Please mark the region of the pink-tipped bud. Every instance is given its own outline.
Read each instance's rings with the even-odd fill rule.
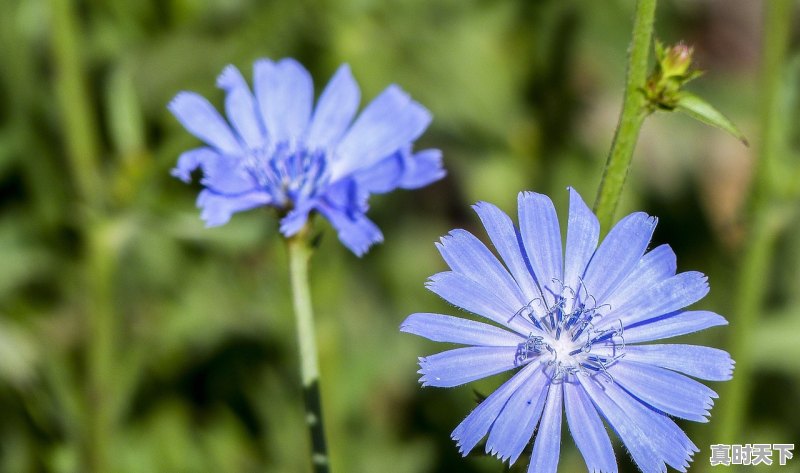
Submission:
[[[676,77],[685,76],[692,62],[693,48],[681,42],[673,46],[666,48],[665,54],[660,59],[660,66],[664,77]]]

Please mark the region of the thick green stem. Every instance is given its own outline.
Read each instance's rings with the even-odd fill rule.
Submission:
[[[647,78],[649,53],[651,45],[656,4],[656,0],[637,0],[633,32],[628,58],[626,84],[622,110],[615,134],[603,173],[594,208],[600,222],[603,233],[607,232],[613,222],[615,212],[622,193],[642,123],[649,112],[643,92]]]
[[[762,138],[751,191],[749,206],[750,213],[747,242],[739,269],[734,308],[731,318],[731,336],[730,351],[737,364],[733,379],[722,387],[712,443],[745,443],[740,434],[748,403],[749,387],[752,383],[752,349],[751,336],[755,330],[764,301],[769,278],[769,266],[772,259],[776,234],[774,226],[770,224],[770,209],[776,196],[773,171],[776,160],[780,158],[781,146],[786,137],[781,135],[782,126],[776,126],[775,119],[779,116],[780,102],[780,91],[789,39],[793,4],[792,0],[772,0],[765,3],[765,17],[763,51],[763,68],[760,125]]]
[[[297,328],[297,334],[300,357],[301,377],[305,403],[305,418],[312,442],[312,464],[314,473],[326,473],[330,472],[324,429],[319,382],[318,358],[308,275],[309,260],[312,252],[307,235],[306,229],[287,241],[293,302]]]

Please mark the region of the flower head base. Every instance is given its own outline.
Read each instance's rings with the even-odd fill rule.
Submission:
[[[323,214],[337,230],[342,243],[360,256],[373,244],[382,240],[381,231],[365,216],[369,195],[401,188],[411,189],[422,187],[444,176],[439,150],[428,150],[412,153],[412,143],[430,124],[430,113],[396,86],[391,86],[373,100],[354,121],[360,98],[359,90],[347,64],[340,67],[313,108],[313,85],[309,73],[293,59],[277,61],[259,60],[254,65],[254,95],[238,70],[232,66],[225,67],[216,84],[226,92],[225,107],[228,121],[222,118],[208,101],[194,93],[180,92],[168,107],[186,129],[209,145],[182,153],[172,174],[189,183],[194,169],[202,168],[204,190],[199,194],[197,203],[208,226],[224,225],[234,213],[261,206],[275,207],[282,213],[281,232],[288,237],[300,231],[313,211]]]
[[[529,472],[552,473],[557,471],[563,408],[572,434],[590,472],[617,473],[617,467],[611,443],[600,416],[614,429],[644,473],[665,473],[667,465],[684,472],[697,448],[669,416],[705,422],[717,394],[691,377],[718,381],[730,379],[734,363],[726,352],[709,347],[674,344],[640,344],[728,323],[714,312],[684,310],[708,293],[706,277],[696,272],[676,273],[675,255],[667,244],[646,251],[657,220],[641,212],[624,217],[598,246],[600,224],[577,193],[570,189],[570,206],[566,245],[563,250],[559,224],[551,201],[544,195],[526,192],[519,195],[519,229],[504,212],[485,202],[474,206],[501,260],[471,233],[455,229],[437,245],[451,271],[435,274],[426,285],[449,303],[490,320],[491,324],[446,315],[426,313],[411,314],[400,329],[436,341],[467,345],[419,359],[422,386],[452,387],[505,371],[517,370],[512,377],[479,404],[451,434],[465,456],[487,435],[486,452],[514,463],[535,434]]]

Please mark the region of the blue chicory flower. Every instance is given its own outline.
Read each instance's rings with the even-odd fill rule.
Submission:
[[[519,230],[508,216],[492,204],[481,202],[474,207],[505,266],[472,233],[457,229],[441,239],[438,248],[451,270],[432,276],[426,286],[449,303],[490,320],[494,325],[452,316],[429,313],[414,313],[403,322],[400,330],[436,341],[468,345],[419,359],[422,386],[451,387],[517,368],[512,377],[480,403],[451,434],[465,456],[488,434],[485,451],[513,465],[535,434],[529,472],[556,473],[559,456],[563,404],[569,428],[590,472],[618,472],[613,450],[601,416],[617,434],[644,473],[666,472],[665,464],[684,472],[697,448],[669,416],[705,422],[717,393],[690,377],[716,381],[730,380],[734,364],[727,352],[709,347],[680,344],[639,344],[727,324],[723,317],[713,312],[684,310],[707,294],[709,289],[705,275],[692,271],[676,274],[676,256],[667,244],[646,252],[657,220],[640,211],[623,218],[598,246],[599,222],[577,193],[571,189],[565,253],[553,203],[544,195],[528,192],[519,194]]]
[[[382,241],[381,231],[365,216],[369,194],[389,192],[397,188],[413,189],[424,186],[443,177],[440,151],[431,149],[412,153],[412,142],[421,135],[431,121],[430,113],[397,86],[391,85],[369,104],[354,121],[360,98],[360,91],[347,65],[342,65],[326,87],[312,112],[314,90],[311,76],[303,66],[292,58],[274,62],[263,58],[254,64],[253,94],[239,70],[229,64],[218,77],[217,85],[226,92],[225,109],[230,126],[206,99],[193,92],[179,92],[168,107],[186,129],[208,145],[182,153],[171,174],[189,183],[192,171],[199,168],[203,171],[202,186],[197,203],[207,227],[226,224],[233,213],[261,206],[275,207],[284,214],[280,229],[284,236],[291,236],[302,230],[311,212],[319,212],[331,222],[343,244],[360,257],[372,244]]]

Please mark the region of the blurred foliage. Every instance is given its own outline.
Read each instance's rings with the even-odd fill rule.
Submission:
[[[426,277],[445,268],[432,243],[454,226],[482,232],[468,205],[486,199],[513,214],[517,191],[530,189],[549,194],[564,211],[570,184],[592,201],[619,110],[632,8],[631,1],[351,0],[292,1],[220,0],[86,0],[73,2],[77,38],[75,64],[87,95],[83,104],[65,101],[53,25],[56,0],[1,0],[0,35],[0,472],[83,472],[82,445],[92,408],[87,369],[91,311],[106,310],[115,330],[109,370],[114,430],[107,432],[114,472],[305,472],[307,441],[304,429],[284,250],[273,215],[263,210],[238,215],[225,227],[205,230],[192,204],[197,190],[168,176],[180,151],[196,144],[164,108],[178,90],[196,90],[221,105],[214,77],[230,62],[249,72],[254,58],[295,56],[309,68],[319,86],[342,61],[350,63],[367,100],[391,82],[398,83],[432,111],[435,121],[418,146],[442,148],[450,176],[430,188],[374,198],[371,214],[387,238],[360,261],[347,252],[324,223],[322,244],[311,265],[320,346],[323,397],[335,472],[490,472],[504,469],[497,460],[476,455],[461,460],[448,434],[475,404],[472,388],[488,393],[500,378],[453,390],[419,389],[415,357],[439,350],[434,344],[399,334],[397,327],[409,312],[453,310],[422,288]],[[679,256],[679,269],[698,269],[710,275],[712,294],[697,306],[728,313],[735,261],[742,246],[742,207],[754,153],[727,135],[679,116],[658,115],[645,125],[620,214],[639,208],[661,218],[653,243],[670,242]],[[795,442],[800,438],[800,371],[796,361],[800,356],[800,223],[792,203],[775,215],[781,235],[758,333],[752,334],[757,366],[751,383],[756,393],[746,413],[748,435],[740,443]],[[706,76],[690,86],[734,120],[753,143],[758,141],[756,124],[760,3],[749,0],[665,0],[659,8],[656,33],[665,42],[687,41]],[[786,84],[787,164],[786,193],[798,193],[798,56]],[[89,170],[69,150],[70,119],[84,106],[89,116]],[[701,449],[695,462],[708,461],[708,424],[687,426]],[[562,471],[581,471],[584,463],[568,439],[563,448]],[[733,326],[688,338],[721,347]],[[81,172],[97,183],[89,199],[81,189]],[[623,471],[636,470],[620,448]]]

